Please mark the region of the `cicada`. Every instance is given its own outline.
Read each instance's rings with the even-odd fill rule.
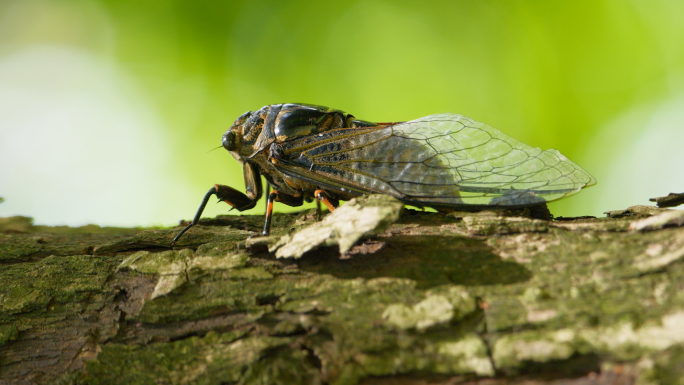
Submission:
[[[294,207],[317,198],[332,210],[342,201],[365,194],[389,194],[409,205],[446,210],[526,207],[536,205],[570,196],[596,183],[591,175],[557,151],[534,148],[512,138],[494,128],[461,115],[450,113],[432,115],[405,122],[377,123],[360,120],[341,110],[311,104],[275,104],[242,114],[222,137],[222,146],[243,166],[245,193],[224,185],[216,185],[207,192],[193,221],[175,237],[174,244],[185,231],[197,223],[210,197],[214,195],[239,211],[254,208],[262,194],[262,175],[274,189],[268,196],[263,235],[269,234],[274,201]]]

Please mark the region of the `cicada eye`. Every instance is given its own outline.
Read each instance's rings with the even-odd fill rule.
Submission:
[[[222,139],[222,144],[225,149],[229,151],[233,151],[237,150],[237,145],[236,136],[235,132],[231,131],[227,131],[229,132],[225,133]]]

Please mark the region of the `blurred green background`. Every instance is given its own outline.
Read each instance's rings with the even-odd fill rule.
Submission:
[[[556,216],[595,215],[636,204],[648,204],[648,198],[684,190],[684,2],[631,0],[527,1],[257,1],[3,0],[0,4],[0,195],[7,199],[0,207],[0,215],[29,215],[42,224],[169,225],[182,218],[191,218],[205,193],[215,182],[243,188],[240,165],[219,146],[221,136],[241,113],[274,103],[302,102],[333,106],[370,121],[401,121],[438,113],[457,112],[491,125],[532,146],[557,149],[597,177],[598,185],[550,206]],[[227,212],[228,206],[210,204],[205,217]],[[262,204],[251,212],[263,213]]]

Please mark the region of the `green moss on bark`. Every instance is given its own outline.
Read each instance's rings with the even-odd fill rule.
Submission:
[[[192,229],[174,251],[168,245],[178,229],[99,234],[99,238],[78,231],[62,243],[50,232],[5,233],[8,263],[0,266],[0,364],[4,378],[44,383],[60,378],[67,383],[306,383],[353,384],[366,379],[422,377],[428,375],[501,377],[510,380],[533,377],[537,381],[560,381],[572,377],[590,378],[590,372],[625,365],[632,380],[663,385],[682,378],[678,365],[684,340],[684,252],[684,228],[678,226],[647,231],[629,230],[632,223],[650,214],[647,209],[636,217],[547,221],[489,213],[448,215],[409,211],[383,231],[367,233],[342,255],[336,245],[303,252],[298,260],[278,258],[267,250],[279,237],[247,240],[259,217],[220,218]],[[275,233],[283,235],[315,223],[310,212],[280,218]],[[34,249],[46,247],[32,237],[48,238],[54,251],[80,244],[87,253],[43,256]],[[47,352],[42,346],[58,347]]]

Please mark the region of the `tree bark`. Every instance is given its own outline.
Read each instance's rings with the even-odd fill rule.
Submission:
[[[684,216],[682,211],[643,206],[610,213],[610,217],[549,220],[534,210],[448,214],[401,209],[389,201],[364,199],[356,203],[362,214],[343,213],[317,223],[313,212],[275,215],[272,237],[249,238],[263,226],[262,216],[221,216],[191,228],[172,250],[168,245],[179,229],[76,228],[33,226],[28,218],[5,218],[0,221],[0,384],[68,383],[77,384],[223,384],[670,384],[684,381]],[[369,232],[358,221],[373,215],[364,208],[385,206],[385,214]],[[305,235],[312,245],[293,244],[298,232]],[[276,253],[294,255],[300,258],[276,258]],[[307,247],[293,253],[288,248]]]

